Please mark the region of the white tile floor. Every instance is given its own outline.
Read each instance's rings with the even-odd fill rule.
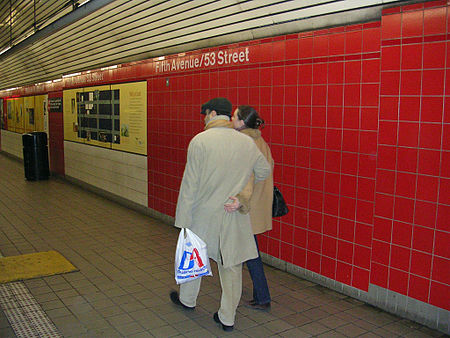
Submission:
[[[9,256],[57,249],[81,271],[2,285],[3,290],[15,287],[31,295],[50,321],[47,327],[55,326],[60,335],[67,337],[216,337],[220,336],[249,337],[441,337],[443,334],[410,321],[392,315],[336,292],[270,267],[265,268],[273,299],[270,311],[257,311],[239,305],[234,332],[226,333],[213,321],[212,316],[219,306],[220,288],[216,269],[213,264],[214,276],[203,280],[197,307],[193,312],[186,312],[172,304],[169,299],[169,291],[177,288],[173,276],[173,258],[178,229],[86,191],[59,178],[43,181],[29,182],[24,179],[22,163],[0,154],[0,255]],[[18,323],[5,315],[5,295],[0,288],[0,337],[20,337],[24,335],[19,326],[36,325],[35,330],[45,323],[45,317],[36,310],[34,319],[23,315]],[[243,301],[251,297],[251,283],[248,273],[244,271]],[[39,337],[57,337],[57,334],[44,334]]]

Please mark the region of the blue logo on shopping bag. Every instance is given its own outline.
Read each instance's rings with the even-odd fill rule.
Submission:
[[[183,255],[179,266],[178,269],[183,270],[189,270],[193,268],[195,263],[196,262],[197,262],[198,268],[202,268],[204,265],[202,260],[196,248],[194,248],[192,252],[186,251],[183,252]]]

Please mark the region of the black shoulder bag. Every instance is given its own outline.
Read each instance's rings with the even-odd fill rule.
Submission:
[[[272,213],[272,217],[280,217],[286,215],[289,211],[285,201],[279,189],[275,186],[274,185],[273,198]]]

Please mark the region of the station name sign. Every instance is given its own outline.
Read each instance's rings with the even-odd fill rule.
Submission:
[[[197,55],[169,60],[155,61],[155,69],[156,73],[162,73],[195,69],[217,66],[235,65],[250,62],[250,56],[249,49],[248,47],[244,49],[236,51],[224,50],[208,52]]]

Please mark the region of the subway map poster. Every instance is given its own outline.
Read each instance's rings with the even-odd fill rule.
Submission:
[[[147,154],[147,124],[147,82],[132,83],[89,87],[64,91],[63,96],[64,122],[64,138],[67,140],[141,154]]]

